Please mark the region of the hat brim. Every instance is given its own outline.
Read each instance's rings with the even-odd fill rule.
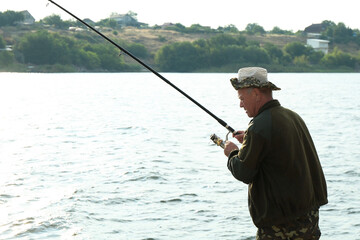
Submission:
[[[237,90],[245,88],[268,88],[272,90],[282,90],[274,84],[269,81],[268,81],[265,83],[261,83],[258,81],[241,81],[241,82],[237,79],[239,78],[231,78],[230,81],[233,87]]]

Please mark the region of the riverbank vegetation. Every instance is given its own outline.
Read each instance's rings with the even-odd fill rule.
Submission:
[[[240,31],[233,24],[215,29],[195,24],[187,28],[180,23],[161,26],[149,26],[143,23],[130,26],[120,26],[113,20],[106,19],[92,24],[100,31],[143,61],[158,71],[169,72],[234,72],[240,67],[254,65],[265,67],[272,72],[360,72],[360,33],[358,29],[350,29],[343,23],[336,24],[331,21],[322,21],[323,29],[319,38],[329,41],[329,52],[326,54],[306,45],[306,36],[302,30],[295,33],[275,27],[270,31],[265,31],[262,27],[255,23],[248,24],[245,30]],[[109,43],[77,22],[73,21],[63,21],[58,15],[52,15],[30,25],[22,25],[18,23],[21,19],[20,15],[11,11],[0,13],[0,71],[10,71],[23,72],[27,71],[46,72],[116,72],[145,71],[142,67]]]

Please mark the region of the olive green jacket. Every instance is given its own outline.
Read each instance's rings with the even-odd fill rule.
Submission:
[[[248,200],[249,210],[254,223],[258,228],[288,222],[306,213],[311,210],[327,203],[327,188],[326,183],[320,162],[313,142],[309,132],[304,122],[299,115],[292,111],[281,106],[277,100],[272,100],[264,105],[259,112],[250,122],[248,128],[245,133],[244,140],[241,148],[230,153],[228,160],[228,168],[236,179],[248,184]]]

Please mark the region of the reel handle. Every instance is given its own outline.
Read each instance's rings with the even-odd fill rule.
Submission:
[[[218,146],[219,146],[224,149],[225,145],[225,142],[219,137],[215,134],[212,134],[210,137],[211,140]]]

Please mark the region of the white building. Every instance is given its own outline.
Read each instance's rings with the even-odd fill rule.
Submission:
[[[328,47],[329,42],[328,40],[316,39],[307,39],[307,45],[312,47],[313,48],[317,51],[321,51],[325,54],[329,53],[328,52],[329,46]]]
[[[35,19],[26,9],[25,11],[21,11],[22,15],[23,13],[24,19],[21,23],[21,24],[30,25],[35,23]]]
[[[124,26],[133,26],[139,23],[138,22],[135,18],[134,18],[128,14],[112,14],[110,18],[113,20],[115,20],[119,25]]]

